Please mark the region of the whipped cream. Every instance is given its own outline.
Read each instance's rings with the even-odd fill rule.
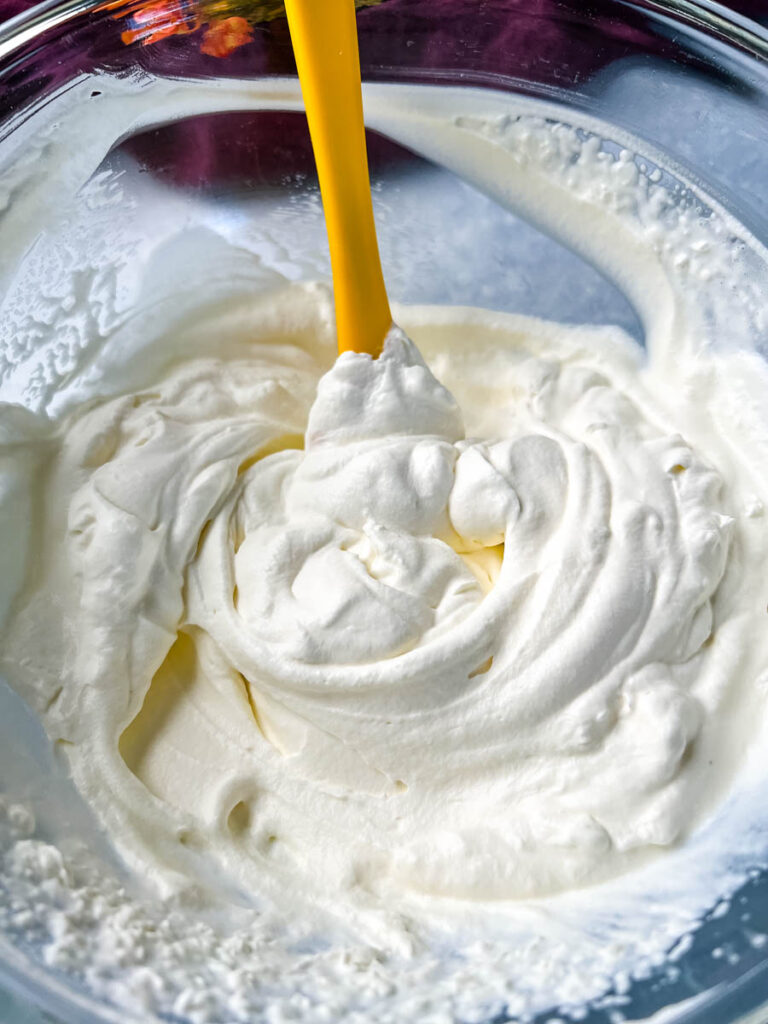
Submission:
[[[644,318],[647,350],[615,328],[572,327],[480,310],[401,307],[381,358],[336,354],[328,290],[273,277],[226,317],[214,301],[143,336],[129,357],[89,352],[90,392],[35,383],[40,410],[0,407],[1,527],[20,541],[2,553],[15,580],[0,648],[4,672],[35,709],[122,856],[166,896],[202,885],[307,922],[311,934],[337,932],[402,956],[467,922],[523,934],[531,914],[580,921],[588,906],[612,906],[629,879],[661,878],[676,854],[716,821],[764,715],[766,502],[765,367],[748,344],[767,307],[755,300],[731,316],[724,282],[752,268],[735,227],[722,212],[677,215],[628,155],[610,156],[579,135],[532,116],[508,117],[504,97],[459,90],[448,107],[440,89],[384,87],[368,90],[372,124],[471,178],[587,253],[627,289]],[[601,961],[582,988],[594,995],[645,940],[625,915]],[[188,110],[186,85],[154,85],[124,110],[133,129],[168,100]],[[653,939],[663,951],[718,892],[697,890]],[[296,101],[267,93],[241,103],[285,106]],[[23,846],[13,865],[45,859],[37,846]],[[540,988],[548,993],[563,961],[555,959]]]
[[[639,356],[622,337],[493,318],[454,332],[439,348],[441,377],[456,377],[459,400],[438,381],[406,335],[393,330],[379,359],[346,352],[330,367],[330,296],[298,287],[274,296],[275,310],[304,304],[315,319],[315,358],[291,345],[265,343],[250,361],[185,361],[146,390],[87,405],[61,421],[46,443],[54,449],[44,482],[43,572],[8,634],[8,663],[25,666],[53,739],[65,742],[78,783],[134,856],[181,871],[174,845],[208,850],[244,886],[291,885],[308,900],[390,901],[410,895],[488,900],[540,895],[609,876],[684,835],[710,804],[724,732],[718,721],[725,705],[743,706],[741,665],[723,666],[723,656],[762,624],[759,560],[752,558],[753,581],[739,549],[763,532],[737,522],[738,502],[716,467],[717,453],[698,454],[652,402]],[[43,620],[55,642],[45,657],[29,647]],[[419,313],[403,318],[418,337]]]

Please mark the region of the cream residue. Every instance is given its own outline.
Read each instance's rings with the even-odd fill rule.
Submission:
[[[618,329],[575,328],[472,309],[401,308],[396,315],[410,338],[393,331],[380,359],[335,354],[329,294],[317,285],[272,285],[226,323],[227,353],[218,359],[217,308],[155,339],[167,356],[140,385],[140,351],[122,389],[113,383],[49,420],[11,406],[0,409],[6,521],[15,525],[37,514],[35,562],[0,645],[4,667],[67,755],[75,779],[128,861],[172,892],[213,866],[219,883],[309,918],[316,908],[336,917],[374,946],[406,950],[420,920],[446,924],[460,899],[474,913],[497,915],[558,904],[546,897],[653,865],[659,851],[689,837],[727,795],[764,702],[756,681],[767,665],[763,574],[768,544],[760,517],[766,489],[765,370],[756,355],[737,351],[752,322],[732,320],[732,350],[715,350],[710,331],[724,322],[717,300],[698,301],[713,272],[736,273],[732,261],[679,264],[680,251],[728,250],[727,221],[677,220],[622,155],[614,162],[537,118],[496,119],[497,97],[464,92],[447,121],[436,90],[371,91],[373,122],[465,174],[485,175],[481,182],[610,266],[643,311],[649,345],[645,354]]]

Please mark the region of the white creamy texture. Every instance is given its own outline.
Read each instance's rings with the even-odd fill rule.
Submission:
[[[329,294],[316,286],[271,287],[230,314],[199,306],[194,323],[163,325],[151,341],[168,359],[114,374],[95,366],[95,402],[71,402],[52,421],[12,407],[2,410],[4,515],[14,530],[35,514],[35,570],[18,600],[1,646],[7,671],[67,753],[75,779],[129,862],[171,893],[213,862],[221,883],[311,920],[315,909],[338,918],[373,947],[408,952],[425,920],[447,929],[458,907],[520,931],[521,914],[556,913],[557,901],[539,899],[634,868],[653,871],[652,854],[686,837],[726,794],[764,705],[758,679],[766,663],[764,574],[765,372],[756,356],[735,350],[766,316],[757,300],[728,321],[732,351],[711,350],[712,329],[724,326],[717,299],[700,301],[722,274],[738,275],[727,219],[676,218],[623,154],[616,161],[536,119],[495,118],[496,98],[474,93],[477,110],[442,121],[435,90],[372,90],[375,124],[465,173],[485,166],[485,184],[609,264],[642,308],[650,349],[648,360],[619,330],[575,328],[472,310],[401,309],[397,317],[419,348],[394,332],[380,360],[334,354]],[[619,941],[583,987],[594,995],[620,958]],[[677,927],[689,927],[698,896],[680,905]],[[8,862],[13,873],[38,854],[26,846]],[[541,988],[550,990],[561,963],[554,960]]]
[[[11,627],[5,645],[8,666],[20,666],[53,738],[67,742],[77,781],[129,849],[173,868],[180,829],[186,844],[208,849],[248,888],[291,883],[297,895],[355,902],[410,894],[485,899],[540,895],[613,874],[645,852],[684,836],[724,775],[709,769],[729,730],[717,720],[727,701],[743,714],[743,666],[722,661],[762,623],[762,530],[743,520],[736,479],[728,487],[709,459],[696,453],[651,402],[637,354],[618,336],[483,316],[476,325],[436,331],[441,377],[455,380],[459,403],[432,375],[411,341],[394,331],[379,360],[347,353],[330,364],[330,300],[324,292],[290,289],[272,298],[274,312],[304,303],[316,322],[313,352],[260,342],[249,359],[186,361],[143,391],[86,406],[65,418],[48,442],[55,452],[41,495],[44,572]],[[51,649],[37,647],[42,622]]]

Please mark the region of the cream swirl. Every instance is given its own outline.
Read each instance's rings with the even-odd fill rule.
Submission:
[[[734,520],[720,477],[649,404],[636,358],[617,332],[597,332],[592,350],[578,346],[584,332],[496,316],[481,360],[462,362],[459,330],[447,331],[435,360],[461,387],[461,409],[404,335],[392,333],[380,360],[345,353],[328,369],[327,299],[320,297],[316,319],[316,359],[290,344],[261,345],[258,356],[234,362],[194,359],[167,374],[154,389],[86,406],[61,425],[47,496],[51,513],[45,587],[15,621],[10,647],[35,666],[35,691],[54,735],[71,743],[77,778],[129,849],[179,867],[187,846],[210,850],[243,885],[291,887],[310,898],[440,895],[485,899],[542,894],[616,873],[653,847],[671,843],[695,821],[709,785],[703,766],[716,736],[711,723],[730,686],[712,642],[713,608],[728,562]],[[53,657],[30,657],[28,625],[61,617],[63,594],[69,594]],[[299,302],[289,289],[275,304]]]

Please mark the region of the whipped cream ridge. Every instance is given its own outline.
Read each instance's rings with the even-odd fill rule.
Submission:
[[[653,866],[716,814],[764,717],[766,536],[763,515],[768,476],[764,362],[740,344],[741,321],[730,320],[736,342],[719,350],[710,334],[724,323],[708,276],[681,283],[678,255],[658,238],[720,252],[705,221],[665,222],[658,198],[633,217],[597,180],[596,165],[621,192],[643,191],[625,157],[552,170],[552,131],[544,122],[463,115],[438,125],[434,89],[370,92],[374,124],[460,171],[486,166],[487,186],[546,226],[548,219],[626,282],[645,320],[646,350],[617,328],[577,327],[468,308],[400,307],[380,359],[335,351],[331,296],[325,285],[280,281],[245,299],[224,325],[217,305],[197,310],[195,323],[153,339],[168,358],[141,370],[142,350],[123,379],[53,412],[0,405],[0,527],[29,532],[31,553],[0,638],[0,663],[16,689],[32,704],[123,858],[166,894],[190,888],[208,873],[238,900],[338,922],[374,946],[408,950],[414,919],[444,926],[458,906],[499,915],[531,901],[550,907],[564,893]],[[723,254],[715,272],[736,273]],[[479,110],[497,99],[476,93]]]

